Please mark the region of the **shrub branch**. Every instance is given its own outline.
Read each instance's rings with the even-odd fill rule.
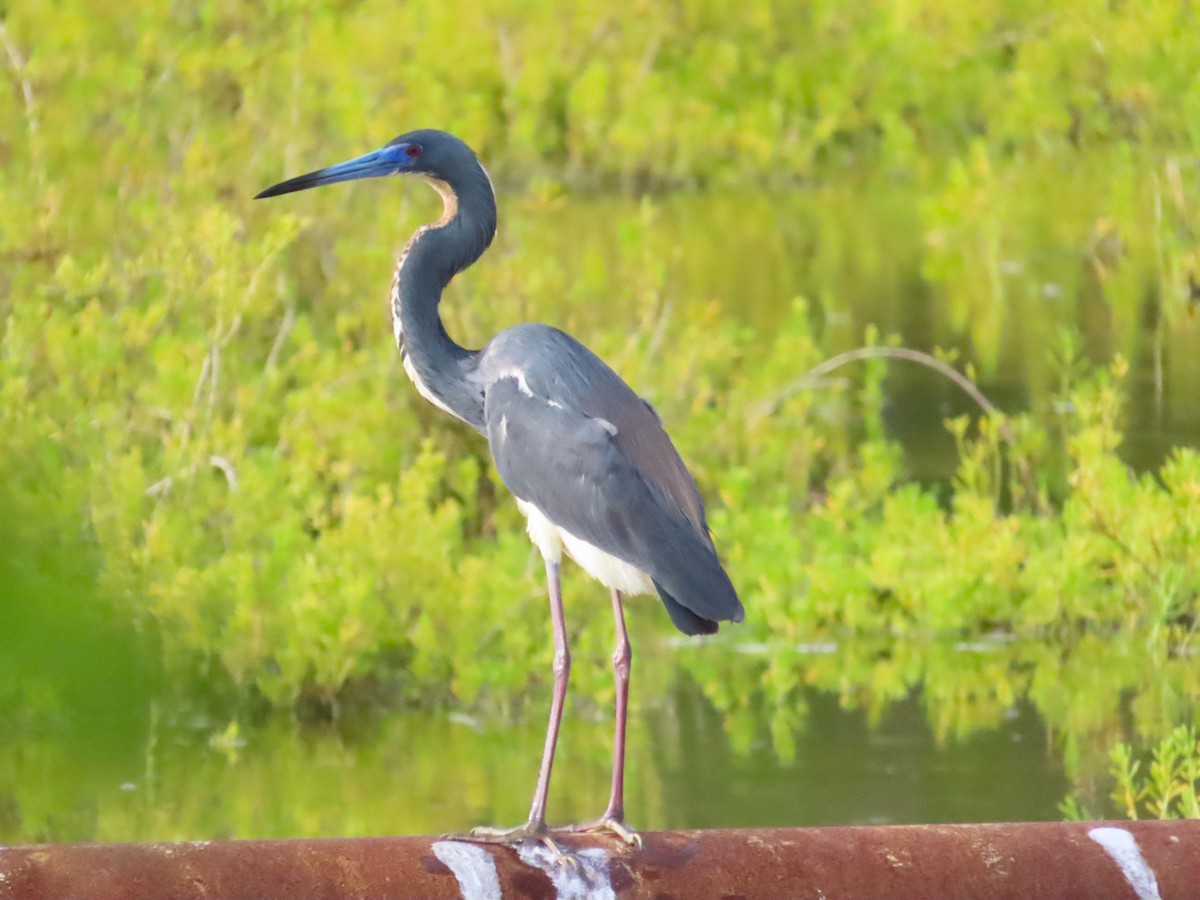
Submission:
[[[785,400],[799,391],[827,385],[826,376],[837,369],[850,363],[877,358],[905,360],[922,365],[948,378],[973,400],[986,414],[1000,417],[1000,436],[1007,442],[1012,443],[1013,437],[1000,409],[990,401],[973,381],[943,361],[926,352],[900,347],[863,347],[836,355],[813,368],[799,378],[791,382],[763,401],[758,409],[759,416],[764,417],[774,414]]]

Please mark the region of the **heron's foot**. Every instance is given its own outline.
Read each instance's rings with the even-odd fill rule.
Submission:
[[[642,849],[644,843],[639,833],[625,822],[622,817],[607,814],[596,819],[573,825],[555,827],[549,830],[554,832],[575,833],[584,833],[611,832],[620,838],[628,845],[637,849]]]
[[[479,843],[499,844],[507,846],[527,842],[539,843],[547,849],[558,863],[576,866],[576,860],[562,849],[552,838],[549,829],[544,822],[531,822],[518,827],[506,829],[489,826],[478,826],[463,834],[446,835],[445,839]]]

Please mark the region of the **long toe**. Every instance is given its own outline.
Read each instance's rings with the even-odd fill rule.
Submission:
[[[555,842],[550,835],[551,830],[543,823],[534,823],[530,822],[517,827],[506,829],[489,826],[476,826],[469,833],[445,835],[444,839],[478,843],[498,844],[508,846],[528,842],[542,844],[553,856],[557,862],[575,866],[574,858]]]
[[[628,845],[640,850],[644,844],[639,833],[620,818],[609,816],[602,817],[582,823],[552,828],[551,831],[570,833],[590,833],[609,832],[619,837]]]
[[[544,825],[540,825],[536,823],[528,823],[514,828],[500,828],[489,826],[478,826],[471,829],[468,833],[449,836],[454,839],[484,843],[511,844],[527,841],[539,841],[548,834],[548,828]]]

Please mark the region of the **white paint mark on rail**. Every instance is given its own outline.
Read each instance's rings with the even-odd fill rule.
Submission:
[[[1144,858],[1132,833],[1122,828],[1110,827],[1097,827],[1088,831],[1088,836],[1102,846],[1105,851],[1116,863],[1140,900],[1161,900],[1155,874]]]
[[[439,841],[432,844],[432,848],[437,858],[453,872],[461,889],[463,900],[502,900],[501,888],[495,863],[490,853],[482,847],[471,843],[456,841]]]
[[[543,845],[523,843],[518,848],[519,856],[524,863],[538,868],[548,875],[556,892],[557,900],[616,900],[609,873],[608,856],[604,849],[590,848],[572,852],[570,861],[564,861]]]

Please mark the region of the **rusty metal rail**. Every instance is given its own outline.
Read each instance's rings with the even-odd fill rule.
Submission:
[[[567,865],[540,846],[524,845],[516,849],[426,837],[0,847],[0,900],[195,898],[308,900],[312,898],[393,898],[491,900],[506,898],[645,898],[685,900],[712,898],[988,898],[1085,898],[1089,900],[1167,900],[1200,897],[1200,821],[1175,822],[1056,823],[854,827],[644,833],[645,848],[637,852],[608,837],[566,837],[561,843],[571,856]]]

